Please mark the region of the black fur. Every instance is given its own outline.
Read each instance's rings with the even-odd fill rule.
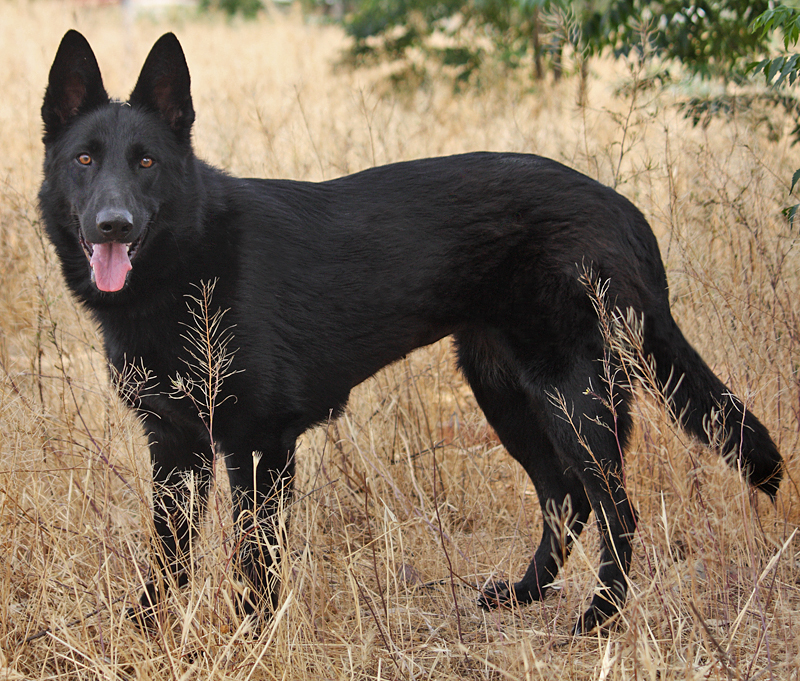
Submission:
[[[640,211],[614,191],[553,161],[535,156],[479,153],[396,164],[321,183],[232,178],[195,158],[189,137],[194,116],[185,59],[175,35],[167,34],[154,45],[128,103],[109,101],[90,45],[78,32],[66,33],[53,64],[42,110],[46,153],[40,203],[48,235],[58,251],[67,284],[100,324],[108,359],[118,375],[142,366],[151,377],[137,392],[120,382],[121,394],[140,412],[149,438],[154,478],[154,511],[158,548],[153,554],[154,574],[180,575],[192,525],[180,511],[188,496],[185,474],[191,471],[203,497],[212,441],[192,399],[174,400],[171,379],[188,371],[187,326],[193,323],[186,304],[201,282],[215,282],[213,309],[225,310],[235,356],[214,413],[213,440],[226,457],[239,522],[260,521],[261,534],[247,531],[239,567],[254,589],[246,608],[267,609],[278,593],[259,541],[276,539],[270,518],[291,489],[296,438],[308,428],[341,412],[353,386],[414,349],[453,334],[459,363],[491,425],[534,482],[546,518],[557,512],[577,536],[594,509],[605,539],[599,576],[603,587],[575,627],[581,633],[605,622],[624,602],[636,515],[621,483],[621,455],[631,427],[627,392],[616,394],[616,434],[596,422],[613,423],[606,402],[586,390],[603,391],[602,364],[605,349],[595,310],[579,277],[585,266],[609,284],[608,301],[645,317],[644,351],[653,357],[679,423],[702,441],[708,441],[704,423],[715,408],[723,415],[723,454],[773,499],[782,475],[782,460],[764,426],[735,399],[690,346],[670,315],[666,278],[656,240]],[[494,585],[480,599],[483,606],[542,599],[570,550],[561,528],[545,521],[541,544],[520,583]],[[575,423],[569,425],[549,395],[562,394]],[[155,603],[160,594],[154,585],[142,598],[144,607]],[[254,479],[253,451],[262,454]],[[98,259],[94,280],[88,255]]]

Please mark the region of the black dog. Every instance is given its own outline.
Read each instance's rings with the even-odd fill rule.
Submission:
[[[544,513],[567,509],[571,533],[545,523],[541,542],[521,582],[493,585],[480,600],[484,606],[541,599],[570,550],[570,537],[579,533],[594,509],[604,539],[599,576],[601,587],[575,629],[583,633],[608,620],[624,602],[636,516],[621,481],[621,455],[630,431],[629,390],[609,395],[602,361],[618,362],[606,344],[581,276],[584,267],[608,285],[609,307],[634,310],[644,321],[643,351],[656,362],[657,376],[681,425],[704,443],[710,439],[704,426],[715,410],[721,423],[722,455],[774,500],[782,475],[782,459],[764,427],[711,371],[685,339],[670,314],[666,277],[655,238],[640,211],[614,191],[553,161],[529,155],[479,153],[396,164],[321,183],[232,178],[195,158],[190,139],[194,117],[187,64],[175,35],[165,34],[152,48],[128,102],[109,101],[93,51],[83,36],[72,30],[64,36],[51,69],[42,110],[46,154],[40,204],[48,234],[58,252],[67,284],[99,323],[121,393],[140,413],[149,437],[154,479],[154,514],[158,537],[153,563],[155,577],[173,575],[179,584],[194,520],[186,519],[189,472],[204,496],[213,445],[225,454],[239,523],[246,525],[239,567],[253,588],[245,609],[267,611],[279,593],[272,565],[277,531],[271,519],[291,491],[296,438],[308,428],[342,412],[351,388],[412,350],[453,334],[460,365],[489,421],[508,450],[531,476]],[[185,335],[194,318],[187,301],[203,282],[216,282],[211,313],[226,311],[223,325],[232,335],[230,371],[216,400],[212,429],[200,387],[183,384],[184,399],[175,399],[174,378],[199,358]],[[149,377],[135,391],[124,381],[133,365]],[[164,592],[154,585],[141,598],[146,612]],[[551,401],[560,393],[573,423]]]

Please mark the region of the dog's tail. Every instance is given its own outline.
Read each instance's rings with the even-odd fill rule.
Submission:
[[[740,470],[751,485],[766,493],[774,502],[783,474],[783,460],[765,427],[712,371],[687,340],[671,316],[667,314],[659,319],[645,319],[644,348],[645,355],[653,358],[659,387],[675,419],[681,427],[705,444],[717,447],[729,465]]]

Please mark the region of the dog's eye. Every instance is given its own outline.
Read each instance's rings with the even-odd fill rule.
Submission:
[[[147,168],[151,168],[154,164],[154,160],[150,157],[144,156],[146,157],[141,158],[139,163],[140,167],[147,169]]]
[[[87,166],[92,164],[93,160],[90,154],[86,153],[81,153],[83,154],[78,155],[77,160],[81,165]]]

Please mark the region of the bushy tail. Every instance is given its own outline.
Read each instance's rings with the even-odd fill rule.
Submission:
[[[765,427],[720,380],[688,342],[673,319],[669,317],[665,320],[646,319],[643,350],[655,360],[657,378],[674,416],[681,427],[705,444],[718,446],[729,465],[740,469],[750,484],[764,492],[774,501],[783,475],[783,460]]]

